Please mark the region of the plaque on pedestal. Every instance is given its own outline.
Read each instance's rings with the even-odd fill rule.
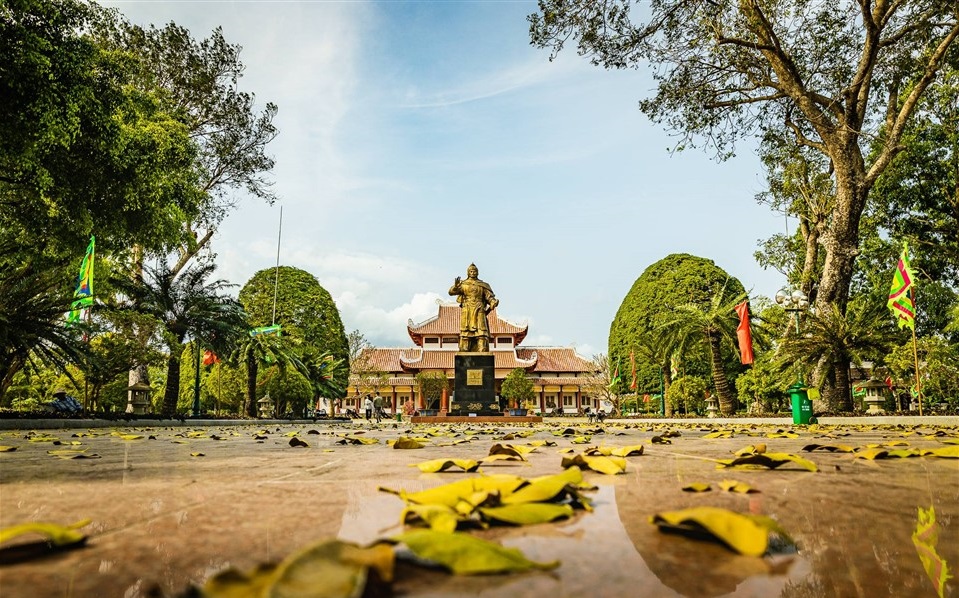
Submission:
[[[501,415],[502,411],[496,403],[494,356],[490,353],[476,353],[460,352],[455,355],[454,399],[450,406],[450,414],[467,415],[471,414],[482,415]]]

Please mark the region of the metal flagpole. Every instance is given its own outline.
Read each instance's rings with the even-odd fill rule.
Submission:
[[[276,263],[274,292],[272,320],[271,325],[275,325],[278,284],[279,261],[280,257],[280,245],[282,229],[282,204],[280,207],[280,212],[278,232],[277,253]]]
[[[914,352],[916,383],[917,399],[919,406],[919,415],[922,416],[922,391],[920,377],[917,343],[917,337],[915,329],[915,321],[914,319],[912,329],[912,336]],[[915,294],[915,285],[909,289],[911,299],[913,303],[913,307],[916,314],[919,312],[916,307]]]

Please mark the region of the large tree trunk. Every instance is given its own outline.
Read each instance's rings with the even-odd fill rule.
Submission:
[[[661,389],[662,391],[660,400],[662,401],[664,407],[663,412],[665,417],[669,418],[673,416],[673,410],[671,404],[666,399],[666,395],[672,382],[668,358],[665,365],[661,366],[661,375],[663,383]]]
[[[817,310],[824,311],[834,304],[839,307],[840,313],[845,314],[856,257],[859,253],[859,227],[868,192],[865,182],[865,172],[861,154],[853,137],[847,144],[846,152],[832,152],[836,175],[836,200],[829,231],[825,238],[826,253],[821,282],[816,300]]]
[[[723,367],[721,352],[721,338],[716,334],[711,334],[707,333],[707,338],[709,346],[711,358],[711,368],[713,381],[719,401],[720,410],[723,415],[730,415],[735,412],[736,404],[736,400],[731,391],[728,380]]]
[[[847,412],[853,412],[853,407],[849,374],[848,359],[843,363],[838,363],[834,364],[834,377],[835,386],[833,390],[833,404],[838,411]]]
[[[175,415],[179,397],[180,379],[180,363],[182,352],[182,345],[179,348],[171,347],[167,367],[167,377],[161,414],[164,417],[172,417]]]

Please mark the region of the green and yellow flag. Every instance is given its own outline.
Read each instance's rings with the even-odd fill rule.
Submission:
[[[887,301],[887,305],[897,319],[899,327],[907,326],[912,330],[915,326],[915,305],[910,291],[914,285],[914,276],[910,267],[909,258],[908,244],[904,242],[902,254],[898,263]]]
[[[67,317],[68,323],[79,323],[85,310],[93,305],[93,290],[94,270],[95,248],[95,236],[91,236],[85,255],[81,263],[80,270],[77,279],[76,287],[74,296],[75,298],[71,306],[72,310]]]

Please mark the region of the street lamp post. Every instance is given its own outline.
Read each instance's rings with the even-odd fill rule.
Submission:
[[[797,336],[800,332],[800,313],[808,309],[809,305],[809,298],[798,287],[791,290],[785,288],[778,291],[775,296],[776,303],[783,307],[784,311],[791,313],[795,321],[796,330]],[[802,375],[800,369],[798,384],[802,385]]]
[[[786,289],[779,290],[775,296],[776,303],[782,306],[785,311],[792,313],[795,320],[797,335],[800,331],[799,324],[799,313],[808,309],[809,305],[809,298],[799,289],[797,288],[790,291]]]

